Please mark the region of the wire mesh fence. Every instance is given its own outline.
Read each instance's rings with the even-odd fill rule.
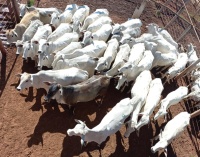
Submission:
[[[200,35],[200,1],[191,0],[178,0],[174,1],[170,0],[155,0],[154,2],[157,9],[156,13],[158,18],[162,21],[163,25],[164,28],[168,30],[168,31],[177,42],[181,44],[187,49],[187,44],[191,43],[196,46],[196,49],[198,57],[200,57],[200,43],[199,39]],[[191,135],[191,138],[194,144],[196,149],[199,151],[199,146],[200,142],[199,138],[200,124],[200,116],[197,117],[191,120],[190,125],[191,123],[191,129],[190,127],[188,131],[189,131]],[[197,102],[188,101],[184,103],[184,107],[190,114],[199,108],[193,104]],[[180,85],[186,84],[185,83],[185,82],[189,83],[186,77],[185,79],[181,79],[181,81]]]
[[[155,15],[162,23],[163,24],[159,26],[166,28],[175,40],[182,44],[185,48],[187,48],[187,44],[192,43],[196,46],[196,50],[200,50],[200,44],[198,41],[198,37],[200,34],[200,32],[198,28],[200,25],[200,16],[199,12],[200,5],[199,1],[187,1],[186,6],[190,12],[189,13],[189,17],[182,0],[178,0],[174,1],[170,0],[157,0],[153,2],[157,9],[155,13]],[[5,16],[0,20],[0,30],[4,31],[8,29],[13,27],[13,24],[9,22],[14,13],[10,13],[9,17]],[[199,124],[198,117],[191,121],[191,131],[195,137],[196,146],[198,147],[198,143],[199,141],[197,140],[199,131],[200,129]],[[74,0],[66,1],[56,0],[58,1],[54,1],[55,6],[60,9],[64,10],[66,4],[74,3],[78,2],[83,4],[86,2],[83,0]],[[186,109],[190,112],[194,112],[197,108],[193,107],[192,103],[188,102],[187,104],[186,102]],[[123,11],[123,7],[130,8],[135,7],[133,3],[130,3],[130,5],[121,5],[119,9],[115,8],[119,12]],[[91,1],[90,5],[94,5],[101,6],[103,2],[95,0],[97,1]],[[45,6],[51,3],[53,1],[48,1],[40,2],[40,7]],[[1,2],[6,4],[4,5],[8,5],[5,0]],[[190,18],[191,18],[193,23],[191,24]],[[148,5],[146,9],[147,11],[148,9]],[[8,21],[4,20],[8,18]],[[35,0],[35,6],[36,4],[37,0],[36,2]],[[108,4],[103,4],[106,6]],[[23,1],[24,3],[27,1]],[[6,8],[4,11],[6,12]],[[3,8],[0,8],[1,9],[3,10]],[[12,21],[15,22],[16,24],[16,21]],[[2,24],[5,23],[5,25]],[[123,13],[126,14],[128,13]]]
[[[17,8],[14,9],[14,5],[11,0],[7,0],[5,1],[0,1],[0,38],[3,42],[4,44],[8,43],[6,41],[7,39],[5,35],[6,30],[8,30],[14,28],[15,24],[18,23],[18,22],[15,11],[13,11]],[[20,1],[15,1],[18,2]]]

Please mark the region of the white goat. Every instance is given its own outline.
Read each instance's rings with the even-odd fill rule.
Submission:
[[[54,59],[54,54],[50,53],[52,54],[49,54],[45,52],[41,52],[40,54],[39,52],[38,59],[38,70],[42,70],[42,67],[47,66],[45,67],[52,68],[52,63]]]
[[[74,129],[68,129],[67,132],[68,136],[73,136],[73,135],[82,137],[81,138],[81,145],[83,145],[85,141],[87,142],[91,142],[93,141],[99,144],[99,145],[104,141],[105,141],[107,137],[115,133],[120,129],[124,122],[127,117],[129,116],[133,109],[132,105],[130,103],[130,98],[127,98],[123,99],[113,107],[111,111],[107,113],[99,124],[95,127],[91,129],[88,128],[85,123],[79,120],[76,120],[77,124]]]
[[[103,41],[96,41],[98,40],[94,41],[90,44],[81,49],[77,49],[71,53],[65,55],[66,60],[67,59],[71,59],[75,57],[82,56],[80,55],[86,54],[92,57],[102,57],[107,47],[107,44]]]
[[[134,45],[133,45],[132,49],[131,47],[130,55],[128,59],[128,62],[134,65],[138,65],[138,64],[141,60],[143,57],[145,49],[145,47],[144,43],[139,43]]]
[[[81,29],[83,32],[83,30],[87,30],[88,26],[98,19],[98,18],[106,16],[109,16],[109,13],[107,9],[95,9],[97,10],[88,16],[86,18],[84,21],[84,23]]]
[[[96,32],[92,33],[93,40],[101,40],[107,42],[107,41],[109,38],[111,34],[112,30],[112,26],[109,24],[103,24],[105,25],[101,25],[103,26],[98,30]]]
[[[55,54],[53,63],[52,64],[53,69],[54,68],[58,60],[59,61],[61,59],[66,59],[65,56],[67,54],[69,54],[73,52],[74,50],[83,48],[83,44],[79,42],[71,42],[71,43],[60,51],[59,51]]]
[[[38,19],[36,20],[31,21],[30,25],[28,27],[25,31],[22,36],[22,39],[21,40],[17,40],[16,45],[17,49],[16,54],[22,54],[24,50],[23,49],[23,43],[26,41],[30,41],[32,39],[36,32],[39,26],[41,26],[44,24],[39,20]]]
[[[138,115],[142,116],[141,118],[135,127],[135,129],[139,131],[140,128],[145,125],[149,123],[150,123],[150,117],[153,112],[155,108],[158,104],[160,100],[161,96],[161,94],[164,88],[162,84],[162,82],[160,78],[155,78],[155,79],[151,81],[148,96],[147,94],[146,102],[144,106],[144,111]]]
[[[112,38],[116,38],[119,42],[120,41],[121,44],[128,43],[126,42],[132,38],[130,37],[134,37],[135,38],[140,36],[141,35],[141,31],[140,27],[128,27],[124,30],[122,32],[122,26],[118,24],[115,24],[113,27],[112,32],[113,36],[112,34]]]
[[[57,39],[66,33],[70,33],[73,32],[73,29],[71,25],[67,23],[61,23],[56,29],[56,30],[49,35],[47,39],[48,42],[57,40]]]
[[[94,21],[96,22],[94,22],[88,26],[87,31],[89,31],[93,33],[95,32],[103,26],[101,25],[108,24],[112,24],[112,19],[110,17],[106,16],[102,17],[101,17],[96,20]]]
[[[135,28],[140,28],[142,25],[142,23],[140,19],[135,19],[129,18],[127,21],[121,24],[117,24],[119,23],[113,25],[112,35],[113,34],[117,34],[121,32],[124,34],[126,34],[125,32],[129,33],[127,32],[131,33],[131,29],[132,30]]]
[[[78,7],[76,4],[70,4],[69,6],[68,4],[64,12],[60,14],[59,13],[55,13],[51,14],[51,20],[50,24],[51,24],[55,27],[57,28],[61,23],[70,23],[72,20],[72,18],[75,12],[77,11]]]
[[[195,102],[199,102],[200,100],[200,89],[196,90],[195,90],[190,93],[185,97],[184,96],[184,100],[185,98],[189,98],[195,101]],[[197,106],[196,104],[195,106]],[[198,104],[198,106],[199,106],[199,105]]]
[[[154,117],[154,120],[156,120],[161,117],[167,114],[167,110],[169,107],[178,103],[188,94],[188,88],[183,86],[180,86],[180,87],[176,89],[176,90],[169,93],[166,97],[167,98],[165,98],[161,100],[161,104],[160,108]],[[166,120],[166,115],[165,117],[165,122]]]
[[[178,50],[178,43],[176,42],[175,41],[172,37],[167,30],[160,28],[159,27],[157,24],[151,23],[147,25],[148,33],[150,33],[154,36],[157,36],[162,35],[162,37],[172,45],[176,47]]]
[[[112,34],[112,38],[115,38],[122,44],[128,43],[131,39],[131,37],[134,37],[135,38],[140,36],[141,35],[141,31],[140,27],[128,27],[124,30],[122,32],[122,26],[118,24],[115,24],[113,27],[112,32],[113,36]]]
[[[144,40],[145,50],[150,50],[154,56],[154,52],[155,53],[157,48],[157,44],[155,42],[145,41]]]
[[[145,70],[149,70],[151,69],[154,58],[151,52],[152,51],[146,50],[148,51],[145,51],[142,59],[141,60],[138,65],[135,65],[130,62],[125,63],[119,70],[118,68],[119,73],[123,73],[122,74],[119,79],[118,83],[116,87],[116,89],[120,89],[122,85],[126,82],[134,81],[139,74],[143,71]]]
[[[176,138],[180,135],[189,124],[191,115],[187,112],[181,112],[168,122],[165,127],[163,131],[157,136],[153,139],[158,139],[159,137],[159,141],[152,147],[151,146],[151,151],[154,153],[160,150],[161,149],[165,149],[166,157],[167,155],[166,147]]]
[[[117,40],[116,39],[112,39],[107,42],[108,44],[106,51],[104,52],[104,56],[100,58],[99,57],[98,63],[95,69],[99,72],[110,69],[111,63],[115,60],[117,53],[118,47],[119,49],[119,44]]]
[[[200,78],[198,78],[190,84],[188,85],[191,87],[191,91],[196,91],[200,90]]]
[[[54,52],[54,53],[59,51],[66,47],[68,45],[72,42],[78,42],[79,38],[79,36],[76,32],[72,32],[70,33],[66,33],[57,39],[58,40],[48,42],[47,39],[45,43],[44,41],[42,45],[42,43],[40,44],[39,45],[38,53],[45,52],[48,54],[50,54]],[[44,38],[43,40],[45,40]]]
[[[81,25],[82,25],[86,17],[89,15],[90,9],[87,5],[82,5],[84,6],[79,6],[75,13],[74,14],[72,18],[72,21],[73,23],[79,21]]]
[[[162,53],[159,51],[157,51],[153,53],[154,57],[154,59],[152,67],[153,69],[153,67],[162,66],[168,67],[176,63],[177,59],[177,55],[173,53]]]
[[[200,71],[198,70],[199,71],[195,71],[195,72],[191,74],[191,80],[194,81],[199,78],[200,78]]]
[[[28,27],[25,31],[22,37],[22,41],[28,41],[32,39],[36,32],[39,26],[43,26],[43,23],[38,19],[34,20],[32,20],[30,21],[30,25]]]
[[[164,76],[168,77],[167,78],[166,82],[170,82],[168,81],[176,76],[185,69],[185,67],[188,61],[188,58],[186,53],[180,53],[178,56],[178,58],[175,64],[171,67],[170,67]]]
[[[127,60],[130,53],[130,48],[128,44],[123,44],[125,45],[121,45],[119,48],[119,51],[116,56],[115,60],[110,70],[106,72],[106,75],[109,76],[113,76],[118,74],[118,69],[123,66],[125,62],[124,60]]]
[[[53,29],[50,25],[46,24],[47,25],[39,26],[35,34],[31,40],[31,46],[30,48],[32,49],[28,49],[34,51],[34,53],[37,53],[39,46],[40,39],[47,39],[50,34],[51,34],[53,30],[51,29]]]
[[[30,11],[32,12],[27,12],[23,18],[21,19],[20,23],[16,24],[14,28],[15,29],[10,29],[6,31],[7,42],[10,43],[16,42],[17,40],[21,40],[23,35],[23,34],[30,24],[30,21],[33,20],[40,19],[40,16],[38,11]]]
[[[144,43],[146,41],[151,41],[151,40],[153,37],[153,35],[149,33],[143,33],[140,37],[136,38],[131,38],[131,41],[130,42],[134,43],[132,44],[139,43]]]
[[[188,56],[188,61],[189,65],[190,65],[199,59],[198,58],[198,57],[194,48],[196,47],[192,45],[192,44],[191,42],[188,46],[187,52]]]
[[[27,60],[29,57],[30,59],[35,61],[35,68],[37,65],[37,61],[38,63],[37,59],[37,55],[36,50],[35,51],[31,45],[31,42],[29,41],[27,41],[23,43],[23,48],[22,48],[24,52],[23,51],[22,58],[25,60]]]
[[[35,34],[29,43],[29,41],[26,41],[23,45],[23,52],[24,50],[22,57],[25,59],[27,59],[27,57],[30,57],[35,60],[35,66],[37,62],[36,60],[37,58],[36,56],[38,51],[40,40],[42,40],[47,39],[47,38],[52,32],[52,27],[47,24],[48,25],[39,26]]]
[[[70,59],[60,59],[55,65],[53,69],[55,70],[64,69],[72,67],[76,67],[80,69],[84,70],[88,72],[89,76],[90,77],[94,75],[95,68],[97,64],[98,58],[91,57],[88,55],[84,54],[84,55]]]
[[[26,11],[27,4],[19,3],[18,1],[19,14],[20,19],[21,18],[25,15]]]
[[[135,130],[135,127],[137,123],[138,119],[138,115],[142,107],[144,106],[148,92],[149,92],[149,87],[150,83],[152,80],[151,76],[151,72],[148,70],[144,70],[136,79],[135,83],[132,88],[131,90],[131,94],[132,100],[131,98],[131,103],[133,106],[133,112],[132,112],[130,121],[128,122],[128,126],[126,131],[124,135],[125,138],[129,137],[131,133]]]
[[[176,54],[178,56],[179,53],[177,48],[171,44],[166,40],[164,38],[162,35],[157,35],[159,36],[153,36],[150,40],[156,43],[157,45],[157,51],[160,51],[162,53],[171,53],[169,52]]]

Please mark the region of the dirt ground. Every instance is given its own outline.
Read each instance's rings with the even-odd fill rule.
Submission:
[[[76,125],[74,119],[79,119],[86,122],[87,126],[91,128],[97,125],[105,115],[117,102],[126,97],[130,97],[130,95],[126,93],[128,89],[121,93],[115,89],[116,82],[111,82],[108,92],[101,107],[99,109],[94,101],[86,103],[78,103],[74,115],[64,106],[57,105],[54,101],[49,104],[45,104],[43,100],[44,92],[42,89],[38,90],[31,88],[22,92],[18,92],[16,88],[19,83],[19,79],[15,75],[23,72],[36,73],[37,71],[33,66],[33,62],[23,62],[22,57],[15,55],[16,49],[14,48],[7,48],[8,53],[1,66],[0,99],[0,156],[5,157],[56,157],[60,156],[65,157],[77,156],[86,157],[95,157],[99,156],[106,157],[127,157],[131,156],[138,157],[154,157],[163,156],[163,151],[153,154],[151,153],[150,148],[153,144],[149,141],[152,137],[158,134],[163,125],[163,118],[156,123],[151,123],[150,127],[146,126],[141,128],[139,137],[137,137],[136,133],[132,133],[128,139],[123,137],[126,127],[124,126],[115,134],[107,138],[107,139],[99,148],[95,142],[88,143],[86,147],[81,150],[80,137],[68,137],[66,133],[67,129],[72,128]],[[92,12],[97,8],[108,8],[111,17],[115,23],[120,23],[126,21],[132,14],[137,5],[136,2],[115,0],[96,0],[92,1],[80,0],[70,1],[81,5],[85,4],[89,6]],[[171,145],[168,146],[168,151],[169,157],[197,157],[199,152],[198,147],[193,140],[194,135],[192,130],[189,126],[180,137],[173,141]],[[152,22],[162,25],[162,24],[156,17],[154,6],[150,3],[141,18],[143,25],[143,31],[145,31],[145,25]],[[53,1],[41,0],[39,7],[56,7],[63,10],[68,3],[70,2],[62,0]],[[170,118],[185,110],[185,103],[180,103],[170,108]],[[165,89],[162,95],[164,97],[171,91],[178,87],[179,82],[170,85],[166,84]]]

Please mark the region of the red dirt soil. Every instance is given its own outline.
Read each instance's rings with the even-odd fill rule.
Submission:
[[[149,141],[153,136],[157,135],[162,125],[163,119],[159,120],[158,123],[151,123],[150,127],[146,126],[141,128],[139,137],[133,132],[128,139],[123,137],[126,127],[124,126],[115,134],[107,138],[107,139],[99,148],[96,143],[92,142],[81,150],[80,137],[68,137],[66,133],[67,129],[72,128],[76,125],[74,119],[79,119],[86,122],[87,126],[91,128],[99,124],[102,119],[105,115],[117,102],[126,97],[130,97],[130,95],[126,93],[127,89],[122,93],[116,90],[115,87],[116,83],[112,82],[101,107],[99,109],[94,101],[86,103],[79,103],[76,108],[74,117],[65,106],[61,106],[54,102],[46,105],[43,100],[44,92],[42,89],[38,90],[31,88],[20,93],[16,90],[19,80],[15,75],[22,72],[34,73],[38,71],[33,68],[33,62],[24,63],[21,56],[15,57],[16,48],[7,48],[8,53],[7,54],[6,62],[4,61],[1,66],[2,76],[1,74],[0,99],[0,156],[5,157],[23,157],[27,156],[34,157],[56,157],[60,156],[64,157],[79,156],[91,156],[95,157],[100,156],[127,157],[131,156],[138,157],[154,157],[163,156],[163,151],[153,154],[151,153],[150,148],[153,144]],[[120,23],[126,21],[132,14],[137,4],[135,2],[115,0],[102,0],[94,1],[78,0],[73,2],[79,5],[85,4],[89,6],[92,12],[97,8],[108,8],[111,17],[115,23]],[[175,140],[168,148],[169,157],[196,157],[198,152],[198,147],[196,148],[192,140],[193,135],[189,126],[180,137]],[[162,23],[156,18],[154,6],[150,3],[141,18],[144,26],[152,22],[162,25]],[[69,2],[67,1],[49,1],[45,0],[40,2],[40,7],[56,7],[63,10]],[[170,108],[171,113],[171,117],[173,117],[184,110],[184,103],[180,103]],[[163,94],[163,98],[171,91],[177,88],[179,86],[175,83],[171,85],[166,84]]]

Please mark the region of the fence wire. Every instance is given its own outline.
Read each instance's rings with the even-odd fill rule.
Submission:
[[[15,14],[13,8],[12,4],[10,0],[5,0],[7,1],[0,1],[0,12],[1,10],[0,17],[1,17],[0,22],[0,38],[4,44],[9,45],[7,42],[7,40],[5,34],[6,30],[8,30],[14,28],[14,27],[17,22]],[[15,2],[19,2],[21,1],[17,1]]]
[[[155,4],[157,10],[156,15],[162,22],[163,23],[163,27],[167,29],[174,39],[180,43],[186,48],[189,43],[193,43],[196,47],[197,53],[199,49],[200,50],[200,43],[198,42],[198,38],[200,35],[200,1],[196,0],[187,1],[187,0],[181,1],[183,0],[154,0],[154,2],[150,2]],[[195,137],[195,143],[197,143],[197,148],[200,143],[199,136],[200,127],[200,123],[199,120],[200,116],[197,117],[191,120],[191,131]],[[0,31],[0,33],[2,29],[4,31],[13,27],[13,24],[6,21],[4,20],[8,17],[4,16],[2,20],[0,20]],[[184,107],[187,111],[191,113],[198,109],[192,104],[194,103],[189,101],[188,103],[186,102]],[[66,5],[62,5],[61,1],[57,0],[57,2],[56,7],[63,10]],[[39,4],[46,6],[46,4],[53,2],[49,0],[49,1],[42,2]],[[77,1],[84,2],[80,0],[74,1],[76,0],[71,0],[67,3],[76,3]],[[10,19],[13,15],[14,17],[14,12],[10,12]],[[7,5],[8,5],[6,1],[4,0],[3,3]],[[18,2],[26,2],[24,1],[18,0]],[[187,14],[186,9],[186,7],[189,11]],[[1,28],[1,26],[4,22],[6,24],[2,26]],[[100,2],[96,1],[97,4],[102,2]],[[190,17],[192,20],[192,25],[190,19]],[[16,23],[16,19],[15,18],[14,23]],[[198,54],[199,58],[200,56],[200,52]],[[196,33],[194,29],[194,27],[196,29]],[[182,3],[185,2],[185,5]],[[127,6],[125,7],[129,7],[131,6]],[[1,7],[0,10],[2,9]],[[186,79],[185,82],[187,81]]]
[[[192,43],[196,46],[195,50],[196,49],[198,57],[200,57],[200,43],[199,39],[200,33],[200,1],[190,0],[155,0],[154,2],[157,9],[157,17],[163,22],[164,28],[168,30],[168,31],[177,42],[182,44],[187,50],[187,44]],[[197,116],[190,121],[191,131],[190,129],[191,137],[192,138],[193,138],[192,134],[196,137],[193,139],[193,143],[195,143],[195,147],[199,152],[199,147],[200,141],[199,137],[200,127],[200,116]],[[198,109],[200,109],[193,104],[195,103],[191,101],[187,101],[189,102],[186,102],[184,108],[190,113],[194,112]],[[181,85],[185,84],[188,80],[184,80],[188,78],[185,78]]]

